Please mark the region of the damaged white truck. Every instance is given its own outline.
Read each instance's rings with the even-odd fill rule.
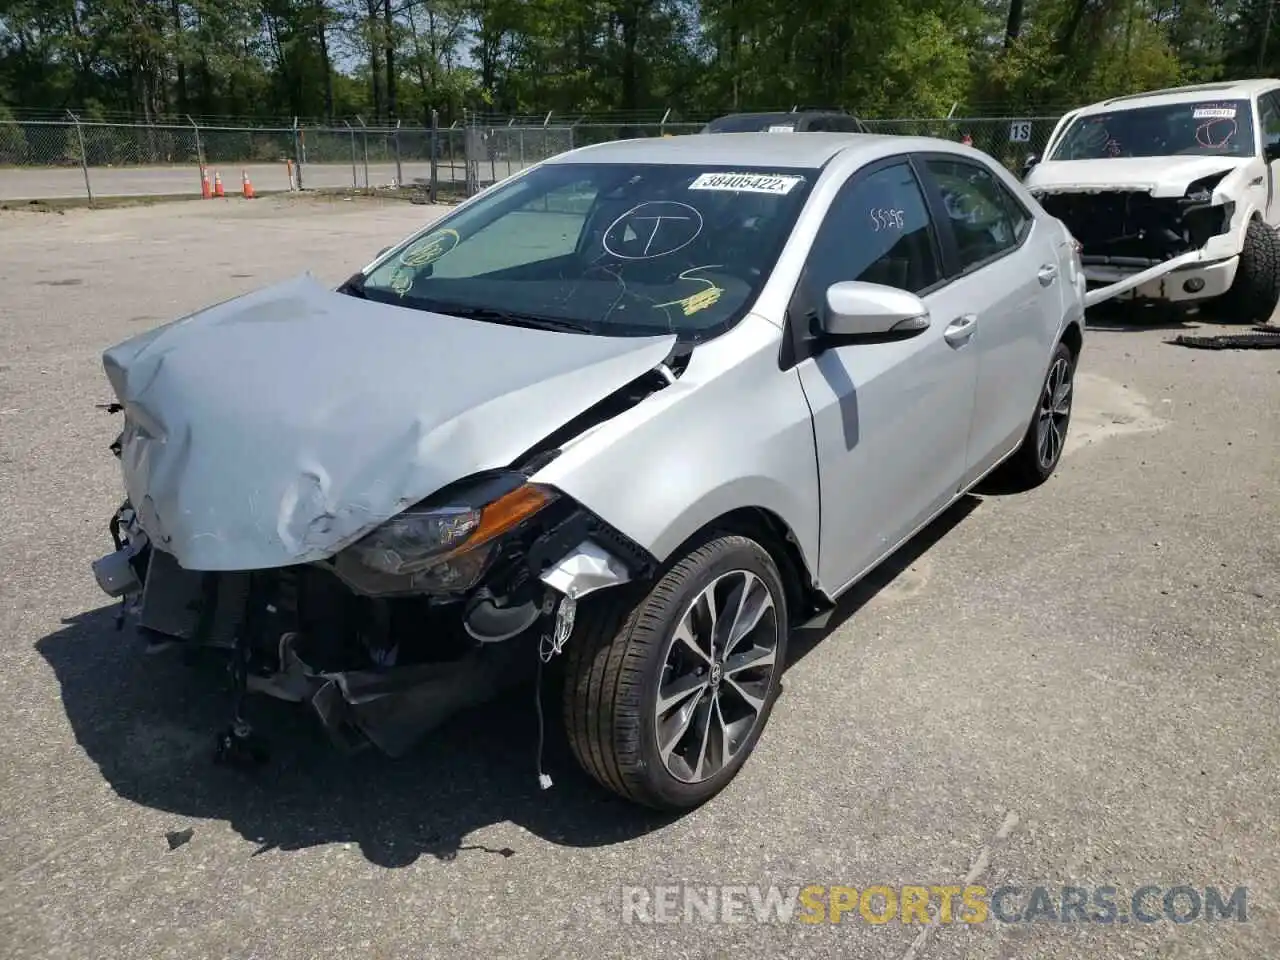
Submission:
[[[1179,307],[1210,303],[1222,320],[1265,324],[1280,301],[1280,80],[1264,79],[1192,86],[1114,98],[1070,112],[1058,123],[1041,157],[1030,156],[1023,182],[1048,212],[1063,221],[1081,245],[1089,307],[1111,299],[1161,302]]]

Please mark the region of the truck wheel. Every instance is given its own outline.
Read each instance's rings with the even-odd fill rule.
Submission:
[[[731,535],[712,538],[683,557],[633,606],[602,593],[579,609],[579,627],[568,643],[563,708],[567,734],[576,760],[599,783],[629,800],[661,810],[688,810],[710,799],[733,779],[754,749],[777,695],[786,652],[787,614],[785,593],[778,569],[766,550],[750,538]]]
[[[1068,432],[1073,400],[1073,387],[1076,358],[1068,346],[1060,342],[1056,347],[1038,398],[1036,412],[1019,448],[1004,464],[999,472],[1001,479],[1017,490],[1029,490],[1045,482],[1055,470],[1060,460]]]
[[[1223,299],[1222,312],[1225,320],[1257,324],[1267,323],[1280,301],[1280,233],[1261,221],[1252,219],[1247,227],[1244,245],[1233,284]]]

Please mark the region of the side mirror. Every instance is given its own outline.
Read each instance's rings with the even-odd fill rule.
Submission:
[[[842,281],[831,285],[826,292],[824,308],[818,321],[822,334],[833,339],[889,338],[894,339],[914,336],[928,329],[931,323],[927,307],[921,299],[913,294],[893,287],[858,281]]]
[[[1024,177],[1040,162],[1040,158],[1035,152],[1027,155],[1024,161],[1022,169],[1022,174]]]
[[[1265,162],[1270,163],[1280,160],[1280,140],[1265,144],[1263,152]]]

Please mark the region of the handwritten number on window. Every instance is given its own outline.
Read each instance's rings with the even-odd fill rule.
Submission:
[[[886,230],[904,230],[904,210],[889,208],[871,208],[870,216],[874,231],[879,232]]]

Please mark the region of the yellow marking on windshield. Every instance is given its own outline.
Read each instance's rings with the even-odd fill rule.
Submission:
[[[393,292],[402,297],[410,290],[413,285],[415,277],[412,271],[404,266],[398,266],[393,273],[389,281],[389,285]]]
[[[455,248],[460,241],[459,233],[452,229],[443,229],[430,234],[401,254],[399,259],[401,264],[408,267],[421,267],[434,262]]]
[[[689,296],[676,300],[653,305],[655,309],[676,306],[680,306],[685,316],[689,316],[710,307],[717,303],[725,291],[712,281],[701,277],[689,276],[694,272],[706,269],[713,269],[722,265],[706,265],[687,269],[678,275],[678,279],[696,281],[706,284],[706,287]]]

